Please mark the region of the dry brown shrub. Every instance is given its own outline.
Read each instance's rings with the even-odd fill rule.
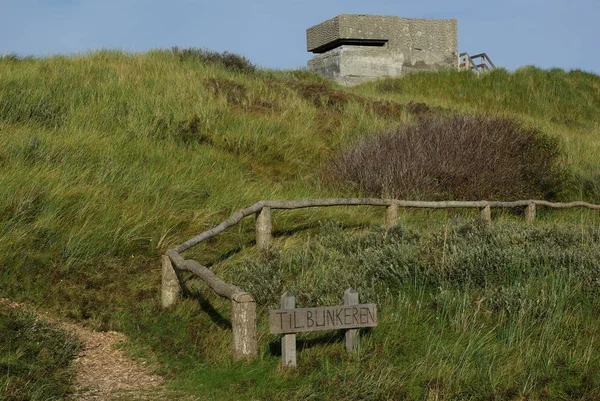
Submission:
[[[316,130],[320,137],[330,137],[340,128],[341,124],[341,117],[340,113],[326,109],[320,109],[317,113],[315,118]]]
[[[427,105],[427,104],[419,102],[409,102],[406,106],[407,111],[414,115],[419,116],[417,117],[429,116],[435,114],[434,110]]]
[[[321,109],[331,110],[335,112],[342,112],[349,102],[353,101],[358,103],[380,117],[393,120],[401,120],[405,112],[412,114],[419,118],[440,114],[442,108],[431,108],[427,104],[418,102],[410,102],[405,105],[389,100],[375,100],[354,94],[336,90],[323,83],[295,83],[293,87],[301,97],[311,102],[316,108]]]
[[[554,198],[564,187],[566,176],[565,170],[558,165],[559,150],[556,141],[534,128],[528,128],[510,119],[497,117],[466,115],[456,115],[445,118],[433,117],[419,119],[416,125],[406,126],[356,144],[330,161],[327,172],[329,179],[338,184],[355,186],[370,195],[387,197],[421,199],[503,200],[535,198]]]
[[[329,108],[338,111],[342,111],[349,101],[359,99],[355,95],[335,90],[322,83],[311,83],[307,84],[303,83],[297,83],[295,88],[301,97],[313,103],[316,108]]]
[[[271,117],[280,114],[280,109],[275,103],[263,100],[258,99],[254,99],[249,104],[241,106],[240,109],[241,111],[255,115],[261,117]]]
[[[405,111],[405,107],[398,103],[390,101],[374,101],[370,103],[371,109],[379,116],[386,119],[401,119]]]
[[[209,78],[204,81],[204,86],[213,93],[216,98],[222,96],[226,98],[228,104],[233,105],[238,105],[245,104],[248,99],[246,87],[243,85],[231,80],[223,78]]]

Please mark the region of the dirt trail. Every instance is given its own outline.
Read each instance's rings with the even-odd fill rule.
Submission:
[[[161,399],[163,378],[152,374],[144,362],[139,363],[125,356],[123,352],[115,348],[116,344],[127,339],[124,334],[111,331],[107,332],[94,332],[89,329],[77,324],[57,319],[33,309],[23,304],[0,298],[0,303],[10,308],[17,308],[29,311],[48,323],[57,327],[80,338],[83,344],[78,357],[72,362],[76,370],[75,391],[71,399],[85,401],[94,400],[129,399],[144,400]]]

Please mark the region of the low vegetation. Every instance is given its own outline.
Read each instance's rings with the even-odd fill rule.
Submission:
[[[199,63],[216,64],[220,65],[229,70],[235,72],[252,73],[256,72],[256,67],[246,58],[237,54],[228,52],[220,53],[206,49],[190,48],[181,49],[177,47],[173,47],[171,50],[174,56],[176,56],[181,62]]]
[[[8,309],[0,304],[0,399],[8,401],[43,400],[55,400],[64,399],[70,392],[74,372],[71,366],[71,362],[76,356],[79,349],[79,341],[33,316],[25,312]]]
[[[414,230],[400,225],[387,232],[375,232],[357,239],[342,227],[329,225],[303,247],[278,254],[269,261],[250,262],[231,271],[230,277],[250,287],[264,306],[276,307],[282,290],[290,290],[297,295],[300,306],[337,304],[346,287],[357,288],[364,302],[378,302],[381,320],[377,329],[365,336],[360,354],[355,359],[339,353],[339,340],[331,336],[320,341],[337,343],[332,347],[319,347],[307,337],[300,355],[300,377],[305,373],[321,370],[323,375],[312,374],[301,383],[309,382],[317,399],[513,399],[593,399],[600,396],[600,355],[593,351],[598,345],[596,336],[589,335],[599,329],[600,322],[595,313],[600,280],[599,224],[588,227],[545,225],[527,228],[517,223],[502,223],[491,226],[454,220],[433,229]],[[298,386],[295,396],[302,400],[303,386]]]
[[[494,115],[487,129],[512,144],[502,154],[521,167],[513,170],[489,160],[503,181],[485,189],[470,184],[460,193],[437,171],[439,185],[415,185],[410,193],[381,184],[371,193],[442,198],[521,196],[600,202],[600,174],[596,157],[600,152],[600,78],[594,74],[525,68],[512,73],[501,71],[481,76],[454,72],[418,74],[344,90],[306,71],[273,71],[258,69],[242,57],[195,49],[175,49],[134,55],[105,51],[73,57],[26,58],[4,57],[0,62],[0,294],[35,304],[99,330],[122,330],[132,338],[131,352],[155,353],[173,387],[214,398],[279,398],[288,392],[297,399],[410,398],[429,396],[468,398],[481,385],[488,397],[594,398],[596,358],[594,286],[580,272],[591,268],[597,234],[590,221],[577,212],[539,214],[541,223],[553,228],[487,228],[447,225],[445,212],[418,212],[407,227],[363,236],[366,228],[382,216],[371,209],[341,208],[275,213],[276,256],[256,264],[252,222],[247,221],[187,254],[243,287],[252,287],[265,309],[293,279],[303,303],[334,301],[340,288],[356,284],[367,299],[377,299],[382,309],[382,325],[365,337],[363,354],[350,359],[334,337],[305,337],[299,372],[278,371],[277,343],[261,321],[261,359],[249,364],[231,363],[228,304],[214,298],[190,278],[188,298],[173,310],[163,311],[158,306],[159,256],[167,249],[223,221],[237,210],[261,199],[292,199],[364,195],[371,192],[365,182],[341,176],[336,185],[324,179],[323,170],[359,143],[379,143],[389,132],[406,133],[456,122],[477,122],[480,114]],[[358,263],[361,254],[374,258],[396,246],[408,254],[389,253],[388,262],[351,273],[334,263],[340,252],[330,245],[329,231],[348,249],[348,263]],[[557,302],[547,325],[534,311],[542,290]],[[466,234],[510,247],[510,254],[496,255],[481,241],[473,250],[463,243]],[[509,244],[523,242],[520,234],[542,251],[523,254]],[[569,257],[543,253],[546,235]],[[418,263],[419,270],[406,272],[391,262],[396,256],[401,263]],[[318,270],[341,283],[335,288],[318,281]],[[348,230],[320,228],[322,221],[336,221]],[[518,353],[518,345],[527,350],[547,346],[538,361],[532,351]],[[502,302],[527,306],[521,313],[509,312]],[[451,260],[461,248],[465,270]],[[551,233],[555,231],[569,234],[564,245]],[[502,282],[505,293],[492,294],[492,287]],[[471,170],[485,164],[482,157],[468,165]],[[519,267],[532,273],[513,280]],[[510,179],[516,180],[513,194],[506,193]],[[548,266],[558,260],[562,267],[554,272]],[[452,153],[440,141],[436,151]],[[465,170],[451,172],[464,180]],[[565,339],[568,324],[575,334]],[[564,350],[576,340],[572,354]],[[504,126],[517,136],[498,131]],[[347,234],[354,232],[362,239],[354,240]],[[519,159],[520,145],[527,159]],[[465,321],[464,332],[455,324]],[[475,268],[488,266],[489,274]],[[576,253],[575,241],[584,245]]]
[[[277,250],[269,257],[234,262],[222,275],[254,294],[259,304],[260,361],[247,365],[229,365],[231,339],[228,302],[217,299],[201,284],[190,280],[190,297],[169,313],[160,314],[161,328],[149,323],[143,326],[151,347],[165,358],[164,365],[185,371],[188,364],[216,363],[217,372],[182,375],[176,385],[188,391],[201,391],[224,398],[221,385],[240,399],[320,399],[324,400],[441,399],[503,400],[508,399],[596,399],[600,394],[600,355],[595,350],[600,344],[594,334],[600,327],[596,310],[600,279],[600,225],[592,214],[584,213],[580,224],[545,222],[529,227],[504,217],[491,226],[458,213],[421,229],[410,223],[402,223],[388,231],[375,228],[362,233],[337,224],[325,224],[301,244],[287,250]],[[354,357],[345,352],[342,333],[303,333],[298,336],[298,368],[295,372],[278,370],[280,336],[268,334],[266,313],[268,308],[278,308],[280,295],[287,290],[295,294],[299,307],[341,304],[342,294],[349,286],[359,291],[361,301],[378,303],[379,325],[373,330],[363,330],[361,349]],[[193,312],[194,322],[180,322],[178,317]],[[184,354],[168,355],[173,348],[186,349]],[[218,373],[232,376],[218,379]]]
[[[454,116],[419,119],[416,125],[407,125],[383,135],[360,141],[332,160],[329,166],[329,176],[332,181],[344,185],[354,185],[371,196],[404,199],[429,200],[482,200],[554,199],[568,188],[567,171],[559,163],[559,149],[557,141],[541,133],[539,129],[524,127],[514,121],[504,118],[479,115],[454,115]]]
[[[586,190],[573,192],[580,197],[590,193],[596,198],[600,195],[600,183],[597,178],[597,173],[589,173],[598,169],[594,165],[600,139],[598,132],[600,128],[600,85],[598,75],[580,70],[565,71],[559,68],[544,70],[529,65],[512,72],[500,68],[480,76],[468,72],[442,71],[431,74],[412,74],[400,79],[390,79],[364,85],[359,89],[362,93],[402,102],[415,101],[462,111],[505,116],[518,119],[541,130],[545,133],[561,139],[561,144],[566,153],[563,158],[571,168],[571,172]]]

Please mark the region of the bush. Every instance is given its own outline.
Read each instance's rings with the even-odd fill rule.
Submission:
[[[292,251],[273,251],[269,258],[245,262],[227,272],[227,280],[235,282],[254,295],[259,305],[276,306],[282,293],[288,289],[295,294],[300,306],[335,304],[346,289],[351,287],[359,291],[363,300],[373,302],[383,294],[396,292],[414,285],[426,287],[435,291],[466,291],[484,295],[489,307],[509,311],[528,294],[519,294],[525,284],[540,284],[540,280],[569,282],[582,297],[595,297],[600,291],[599,232],[596,226],[585,230],[575,225],[524,226],[517,222],[489,225],[479,222],[453,221],[442,231],[409,228],[400,224],[387,231],[372,231],[367,235],[358,237],[350,234],[341,225],[329,224],[323,226],[320,233],[303,248]]]
[[[225,68],[236,72],[251,73],[256,72],[256,66],[251,63],[247,58],[227,51],[222,53],[217,52],[204,49],[193,48],[181,49],[177,47],[172,47],[172,53],[182,61],[193,61],[203,63],[211,63],[222,64]]]
[[[415,126],[406,126],[399,129],[356,144],[330,161],[326,174],[335,183],[352,185],[373,196],[424,199],[504,200],[534,198],[552,199],[557,197],[566,185],[566,171],[558,164],[559,150],[557,142],[537,129],[525,127],[515,121],[499,117],[468,115],[455,115],[447,118],[433,117],[420,119]]]

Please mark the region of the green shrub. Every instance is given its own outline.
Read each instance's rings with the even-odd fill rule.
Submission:
[[[328,224],[311,244],[297,251],[275,252],[270,258],[246,262],[244,266],[229,271],[229,279],[238,283],[255,296],[259,304],[274,306],[283,292],[289,289],[298,296],[301,304],[312,305],[336,301],[346,288],[353,287],[366,299],[374,300],[378,294],[393,293],[404,286],[416,284],[444,290],[476,290],[487,294],[486,299],[495,307],[507,303],[505,289],[510,288],[513,293],[520,284],[556,273],[573,281],[584,294],[593,295],[600,291],[600,251],[597,245],[600,235],[596,227],[584,230],[568,225],[556,225],[529,227],[516,223],[488,226],[484,223],[450,224],[444,231],[411,230],[398,225],[387,231],[377,231],[358,238],[350,234],[341,226]]]
[[[340,304],[343,292],[350,286],[358,290],[361,302],[375,302],[378,306],[378,327],[371,332],[363,331],[361,352],[351,361],[336,353],[334,335],[319,338],[332,343],[326,347],[299,347],[299,375],[317,398],[322,399],[499,400],[504,399],[596,399],[600,394],[599,357],[593,345],[598,343],[592,334],[599,328],[597,295],[600,288],[600,232],[598,226],[587,228],[573,224],[543,224],[528,226],[514,222],[495,222],[492,226],[458,219],[437,227],[409,228],[399,225],[387,231],[376,230],[357,237],[341,226],[328,224],[302,247],[277,252],[269,259],[244,262],[227,271],[228,278],[252,293],[259,303],[269,308],[277,308],[282,291],[294,292],[299,307]],[[301,387],[287,384],[288,399],[307,399]],[[308,342],[316,337],[306,334],[298,337]]]
[[[252,73],[256,71],[256,66],[251,63],[248,59],[235,53],[225,52],[221,53],[205,49],[192,48],[180,49],[177,47],[172,47],[172,53],[182,61],[187,61],[205,63],[214,63],[223,65],[227,69],[235,72]]]

